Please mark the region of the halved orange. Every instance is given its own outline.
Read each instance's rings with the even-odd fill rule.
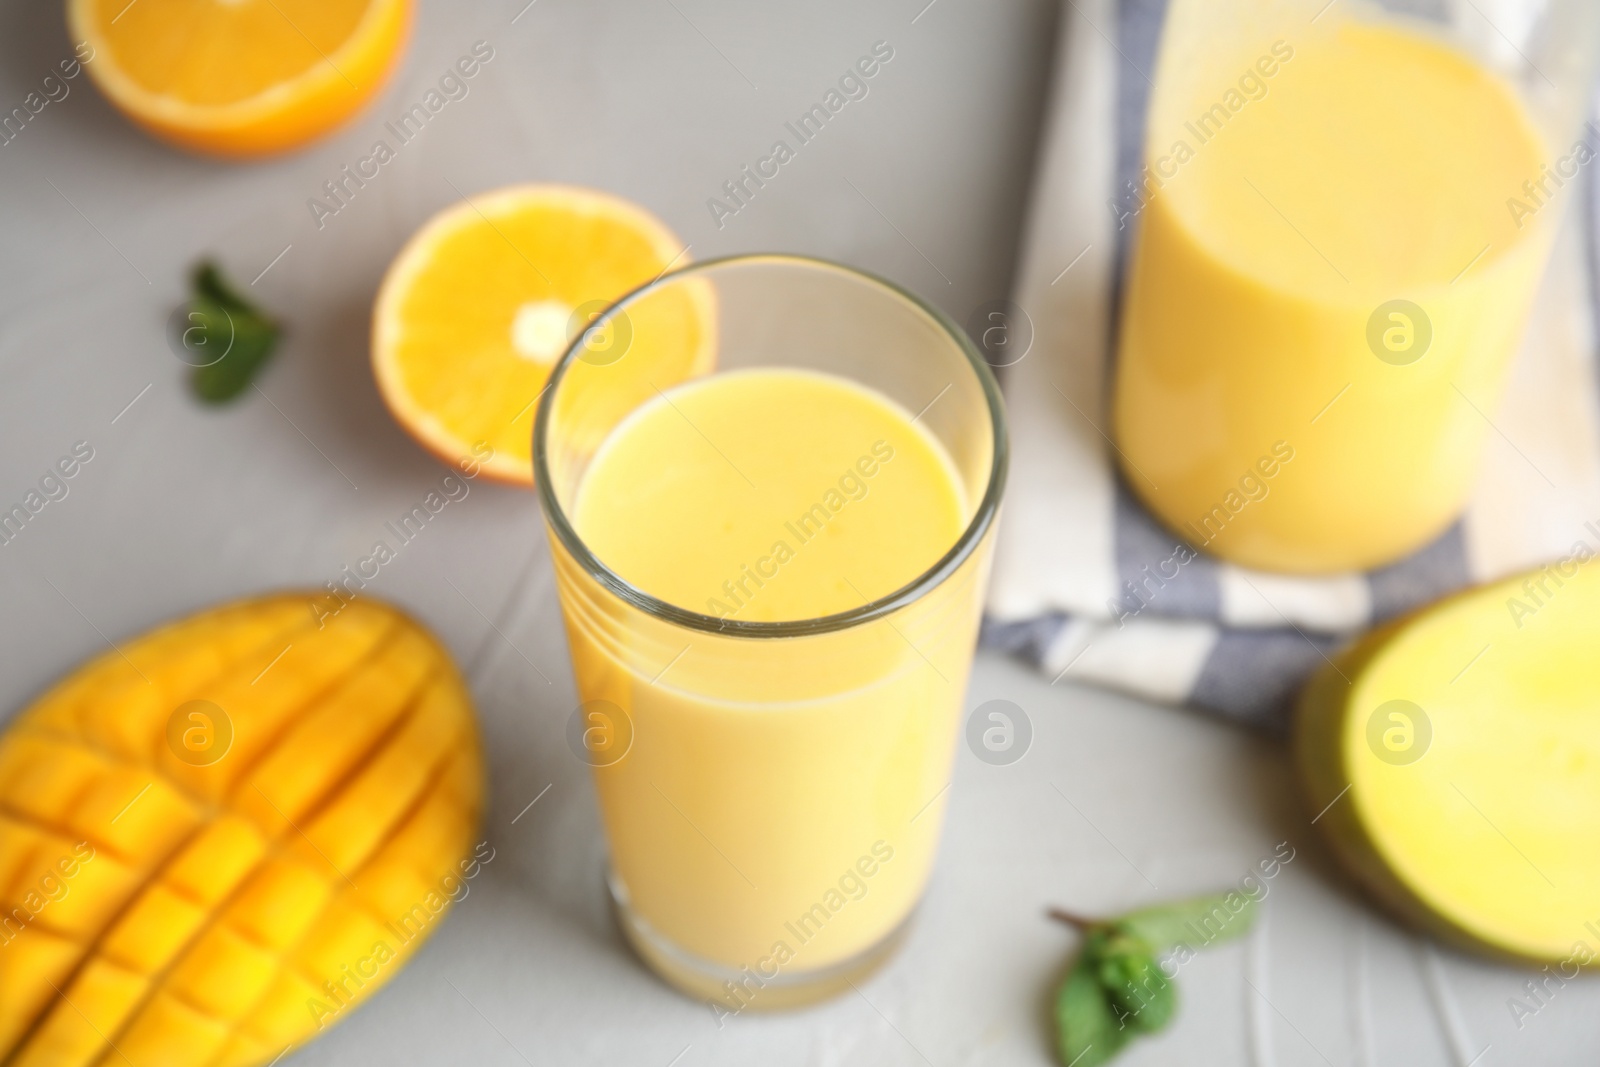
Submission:
[[[149,132],[193,151],[243,159],[297,148],[342,123],[378,91],[401,53],[412,19],[413,0],[68,0],[67,15],[72,39],[89,44],[85,67],[115,107]]]
[[[448,464],[476,459],[485,475],[509,483],[532,484],[531,448],[535,406],[559,357],[604,309],[631,290],[688,261],[686,247],[665,225],[637,205],[595,190],[556,185],[520,185],[471,196],[436,215],[412,237],[389,268],[374,306],[372,358],[379,389],[394,416],[419,442]],[[629,337],[597,337],[586,343],[611,347],[610,357],[650,362],[652,378],[664,384],[702,373],[712,358],[711,320],[706,306],[649,309],[648,337],[637,326]]]

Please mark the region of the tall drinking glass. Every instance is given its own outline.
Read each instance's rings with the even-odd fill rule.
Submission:
[[[710,261],[665,276],[607,309],[562,357],[537,413],[534,460],[581,705],[569,723],[569,742],[591,764],[610,850],[610,884],[622,928],[640,955],[665,978],[726,1012],[784,1006],[831,994],[887,957],[919,899],[934,861],[1007,461],[1002,404],[990,371],[962,332],[933,308],[887,282],[825,261],[769,254]],[[749,553],[727,541],[756,508],[776,507],[769,531]],[[785,604],[834,604],[821,616],[793,617]],[[898,554],[917,559],[903,580],[887,577]],[[929,541],[933,513],[948,519],[948,534]]]
[[[1171,0],[1149,112],[1144,168],[1113,205],[1120,225],[1136,228],[1118,358],[1113,420],[1128,483],[1164,522],[1198,547],[1247,566],[1305,574],[1369,568],[1394,560],[1439,536],[1465,505],[1557,223],[1600,143],[1583,124],[1600,46],[1600,5],[1591,0]]]

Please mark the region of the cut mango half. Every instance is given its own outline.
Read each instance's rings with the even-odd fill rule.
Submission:
[[[1368,636],[1311,681],[1300,704],[1295,745],[1311,812],[1337,857],[1366,888],[1400,917],[1447,940],[1496,955],[1540,962],[1557,962],[1600,952],[1600,609],[1600,563],[1580,544],[1570,558],[1542,570],[1463,593]]]
[[[340,125],[380,90],[402,49],[412,20],[413,0],[69,0],[66,13],[73,40],[89,46],[79,51],[94,81],[119,110],[149,132],[189,150],[226,157],[251,158],[294,149]]]
[[[493,851],[471,846],[484,802],[481,746],[467,689],[444,647],[403,613],[368,598],[345,599],[318,590],[233,603],[167,624],[86,663],[26,708],[0,737],[0,1060],[17,1066],[245,1067],[270,1063],[340,1021],[396,974],[435,929]]]

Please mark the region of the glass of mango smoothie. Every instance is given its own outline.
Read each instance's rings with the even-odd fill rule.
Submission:
[[[1196,546],[1243,565],[1300,574],[1382,566],[1438,537],[1464,507],[1561,213],[1600,147],[1600,138],[1582,125],[1600,39],[1600,5],[1590,0],[1450,0],[1387,6],[1353,0],[1171,0],[1149,111],[1143,171],[1112,202],[1113,215],[1134,233],[1119,344],[1113,418],[1126,481],[1163,522]]]
[[[992,374],[962,333],[937,311],[887,282],[820,260],[771,255],[708,261],[662,277],[606,310],[562,358],[536,416],[534,460],[581,706],[569,720],[568,743],[591,765],[610,851],[610,885],[622,929],[641,956],[665,978],[726,1014],[794,1005],[834,993],[887,958],[905,929],[933,866],[1007,461],[1003,409]]]

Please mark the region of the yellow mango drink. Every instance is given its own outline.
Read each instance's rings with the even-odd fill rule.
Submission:
[[[788,1006],[834,992],[881,962],[897,943],[932,871],[987,571],[988,539],[1004,475],[1003,425],[993,382],[964,338],[934,313],[888,285],[820,261],[766,255],[713,262],[668,277],[624,301],[597,327],[630,340],[621,359],[583,360],[581,339],[558,368],[535,430],[535,456],[580,702],[568,722],[568,744],[591,766],[610,851],[610,882],[624,932],[649,964],[723,1013]],[[663,358],[663,347],[711,345],[720,371],[682,381],[659,381],[650,368],[703,362]]]
[[[1561,187],[1592,154],[1548,147],[1509,81],[1423,29],[1343,19],[1331,9],[1314,25],[1300,19],[1257,47],[1230,53],[1186,41],[1207,13],[1180,2],[1169,28],[1148,127],[1149,180],[1121,217],[1137,226],[1118,353],[1113,423],[1127,482],[1161,520],[1194,545],[1246,566],[1305,574],[1380,566],[1432,540],[1451,523],[1470,493],[1499,393],[1546,257]]]
[[[907,913],[928,873],[933,839],[909,820],[947,781],[957,704],[937,697],[949,685],[904,642],[872,648],[872,662],[847,664],[848,687],[819,701],[792,698],[846,679],[803,675],[833,669],[800,649],[747,681],[738,699],[712,700],[674,684],[694,681],[693,646],[652,688],[649,705],[633,700],[634,750],[597,775],[618,880],[640,918],[672,940],[726,963],[756,965],[786,940],[800,966],[831,964],[876,941]],[[844,381],[788,370],[755,369],[714,376],[681,386],[637,411],[608,438],[580,485],[573,525],[600,559],[633,584],[662,599],[723,617],[755,621],[816,618],[855,607],[909,583],[959,537],[968,510],[949,460],[908,414]],[[812,934],[809,912],[847,874],[848,899]],[[582,676],[612,667],[602,647],[574,642]]]
[[[897,589],[926,569],[958,538],[969,510],[962,486],[941,446],[894,403],[845,380],[803,371],[770,368],[734,372],[690,382],[636,410],[608,437],[579,486],[573,525],[597,556],[629,581],[658,598],[722,617],[754,621],[806,619],[834,614]]]

